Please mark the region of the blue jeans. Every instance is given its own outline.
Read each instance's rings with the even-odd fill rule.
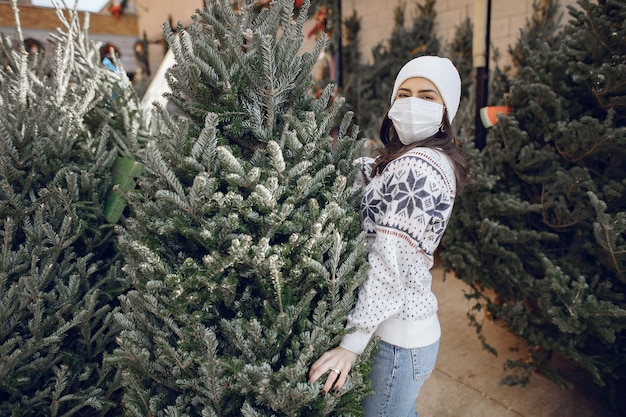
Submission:
[[[374,355],[370,377],[374,393],[363,400],[364,417],[417,417],[415,403],[422,385],[431,374],[435,366],[439,345],[439,341],[429,346],[420,348],[408,349],[401,348],[379,340],[378,350]]]

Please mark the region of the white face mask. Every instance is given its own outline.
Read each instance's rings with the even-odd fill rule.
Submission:
[[[431,137],[436,134],[440,127],[442,122],[444,106],[438,103],[414,97],[396,99],[388,113],[388,117],[392,120],[396,131],[400,140],[405,146]]]

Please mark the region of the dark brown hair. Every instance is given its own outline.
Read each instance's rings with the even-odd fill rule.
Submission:
[[[385,168],[390,162],[416,147],[425,147],[437,149],[448,155],[452,162],[454,169],[456,181],[456,190],[457,194],[461,193],[469,175],[469,167],[462,153],[462,146],[456,139],[454,135],[446,112],[443,118],[442,128],[434,135],[431,138],[408,145],[404,145],[399,139],[394,127],[392,120],[388,117],[388,113],[384,116],[380,132],[380,138],[384,147],[378,150],[379,155],[376,159],[372,168],[371,176],[373,177],[382,173]]]

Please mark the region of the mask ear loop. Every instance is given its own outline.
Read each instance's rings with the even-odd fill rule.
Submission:
[[[439,131],[443,133],[445,132],[444,122],[442,117],[442,120],[439,126]],[[444,105],[443,112],[443,117],[446,117],[447,117],[446,111],[446,107]]]

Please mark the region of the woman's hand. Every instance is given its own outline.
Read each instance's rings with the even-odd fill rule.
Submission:
[[[337,389],[341,388],[345,382],[349,372],[356,361],[358,355],[341,347],[337,347],[325,353],[311,366],[309,374],[309,382],[314,382],[324,374],[328,372],[328,377],[322,391],[325,395],[333,386]]]

